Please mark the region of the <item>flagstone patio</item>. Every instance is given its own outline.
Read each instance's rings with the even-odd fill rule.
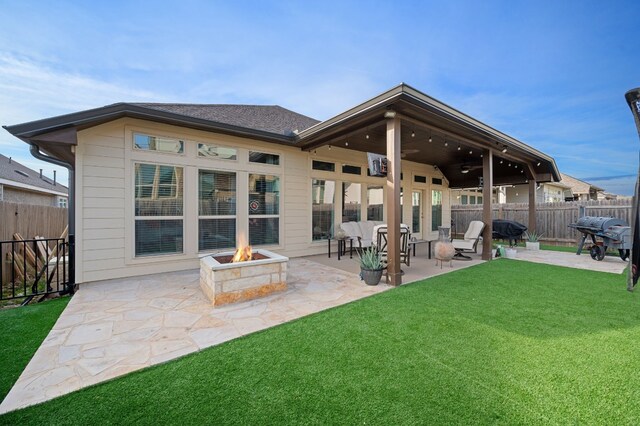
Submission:
[[[287,291],[256,300],[213,308],[200,289],[198,270],[98,282],[81,286],[0,407],[2,413],[45,401],[81,388],[179,357],[235,338],[390,289],[384,282],[377,286],[366,286],[356,275],[305,259],[290,259]]]

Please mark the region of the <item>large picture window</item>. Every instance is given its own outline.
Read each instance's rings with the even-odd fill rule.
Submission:
[[[279,214],[280,192],[280,180],[279,176],[259,174],[249,174],[249,202],[248,206],[249,220],[249,244],[256,245],[279,244],[279,227],[280,219]]]
[[[360,221],[361,213],[361,183],[356,183],[342,182],[342,199],[343,215],[342,222],[356,221]]]
[[[332,233],[334,217],[335,181],[312,179],[312,240],[319,240],[328,238]]]
[[[383,186],[379,185],[374,186],[368,186],[367,191],[367,220],[376,221],[383,221],[384,199],[384,195]]]
[[[442,226],[442,191],[438,190],[432,190],[432,227],[431,225],[432,231],[437,231],[439,226]]]
[[[236,247],[236,173],[219,171],[199,170],[198,183],[199,218],[198,223],[198,245],[200,251]]]
[[[183,168],[173,166],[135,163],[135,205],[134,209],[135,223],[135,256],[140,256],[183,253],[183,217],[184,213],[183,198]]]

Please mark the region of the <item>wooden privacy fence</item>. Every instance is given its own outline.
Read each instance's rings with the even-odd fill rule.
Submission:
[[[581,235],[578,231],[568,227],[569,223],[574,223],[579,217],[579,210],[581,206],[585,207],[585,216],[602,216],[619,218],[631,223],[632,207],[632,199],[624,199],[622,200],[583,201],[547,203],[536,203],[536,232],[544,234],[541,240],[545,242],[563,244],[576,244]],[[482,220],[482,205],[452,205],[451,210],[453,232],[458,235],[463,234],[472,220]],[[512,203],[508,204],[493,204],[493,219],[513,220],[528,226],[529,208],[528,203]]]
[[[36,235],[48,238],[58,238],[63,232],[67,224],[68,209],[64,208],[36,205],[30,205],[7,202],[0,202],[0,241],[7,241],[12,240],[14,234],[18,233],[26,239],[34,238]]]

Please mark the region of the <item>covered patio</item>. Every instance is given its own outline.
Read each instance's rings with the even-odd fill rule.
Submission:
[[[309,128],[299,133],[299,145],[304,151],[314,152],[323,147],[334,146],[356,151],[376,153],[387,156],[387,172],[385,198],[386,220],[389,226],[388,267],[390,283],[395,286],[403,282],[400,261],[400,245],[402,160],[429,165],[440,171],[451,189],[462,188],[482,188],[483,200],[483,221],[486,225],[483,234],[482,260],[490,260],[492,243],[492,190],[494,186],[529,183],[529,229],[535,229],[535,187],[540,182],[554,182],[560,180],[560,174],[553,158],[405,84],[402,84],[337,116]]]

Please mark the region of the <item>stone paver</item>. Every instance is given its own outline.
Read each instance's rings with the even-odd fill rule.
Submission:
[[[367,286],[354,274],[304,259],[292,259],[289,264],[288,290],[260,299],[213,308],[199,288],[199,270],[96,282],[82,286],[73,298],[10,392],[0,406],[2,413],[45,401],[88,386],[152,365],[164,362],[257,331],[389,289],[388,285]]]
[[[578,256],[574,253],[545,250],[532,251],[521,248],[517,248],[516,260],[521,260],[580,269],[619,274],[628,266],[628,262],[624,261],[618,257],[606,256],[602,261],[598,261],[591,258],[587,250],[583,250],[582,254]]]

